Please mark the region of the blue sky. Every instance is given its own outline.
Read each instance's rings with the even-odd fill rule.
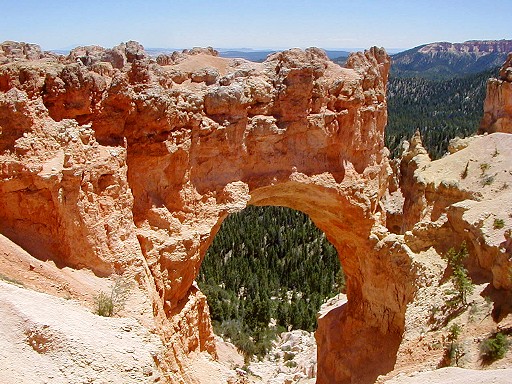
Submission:
[[[11,40],[37,43],[44,49],[57,49],[77,45],[99,45],[111,47],[123,41],[137,40],[147,47],[188,48],[195,46],[213,46],[217,48],[282,48],[318,46],[324,48],[365,48],[375,45],[387,48],[409,48],[429,42],[440,41],[460,42],[475,39],[512,39],[510,16],[512,0],[433,0],[429,1],[325,0],[276,0],[272,1],[242,0],[192,0],[184,1],[162,0],[148,1],[130,0],[125,1],[105,0],[1,0],[0,41]]]

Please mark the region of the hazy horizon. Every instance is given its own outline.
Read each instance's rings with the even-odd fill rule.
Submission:
[[[2,6],[3,19],[0,28],[0,41],[11,40],[38,44],[45,50],[64,50],[76,45],[97,45],[111,47],[130,40],[139,41],[144,47],[176,49],[211,46],[226,49],[282,50],[293,47],[304,48],[314,46],[329,50],[355,50],[378,46],[390,51],[404,50],[432,42],[463,42],[469,40],[499,40],[512,38],[508,13],[503,11],[511,5],[509,0],[440,1],[362,0],[356,2],[345,0],[331,1],[323,0],[311,1],[303,0],[261,1],[235,0],[145,1],[96,0],[82,1],[47,0],[43,2],[34,0],[18,0]]]
[[[293,48],[299,48],[303,49],[311,47],[289,47],[267,48],[230,47],[211,47],[213,48],[221,53],[226,52],[264,52],[281,51]],[[151,51],[151,50],[164,52],[181,51],[185,49],[191,49],[195,47],[158,47],[144,46],[145,51]],[[331,52],[355,52],[369,49],[371,47],[341,48],[330,48],[316,47]],[[58,53],[68,53],[73,49],[80,46],[88,46],[85,44],[72,44],[70,46],[52,49],[44,49],[47,51]],[[411,48],[386,48],[386,51],[390,54],[395,54],[409,49]],[[102,47],[105,48],[113,48],[111,47]]]

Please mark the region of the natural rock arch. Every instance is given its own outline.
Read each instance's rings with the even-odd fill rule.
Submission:
[[[134,217],[143,254],[148,261],[167,318],[183,319],[180,302],[187,298],[203,257],[222,221],[228,213],[241,210],[248,204],[286,206],[307,213],[338,250],[349,281],[347,305],[322,319],[317,334],[319,349],[318,382],[373,381],[378,374],[390,371],[393,367],[404,326],[406,304],[412,297],[410,262],[405,250],[389,252],[387,240],[379,238],[378,229],[380,212],[379,201],[387,185],[388,165],[383,146],[383,133],[386,117],[384,94],[388,67],[388,57],[376,48],[364,55],[357,55],[348,60],[352,70],[337,68],[317,51],[291,51],[276,55],[268,61],[276,75],[271,90],[264,76],[239,78],[231,84],[209,89],[205,94],[204,107],[208,117],[202,118],[192,130],[182,131],[172,143],[128,139],[128,179],[135,198]],[[196,333],[196,345],[212,336]],[[267,105],[256,97],[271,94]],[[180,321],[181,334],[195,334],[182,329],[188,326]]]
[[[306,213],[323,232],[335,247],[347,277],[347,288],[348,302],[320,317],[316,334],[318,349],[318,362],[317,383],[344,382],[373,383],[378,375],[391,371],[394,366],[404,327],[406,303],[412,298],[410,262],[404,249],[390,255],[392,239],[378,241],[372,231],[374,221],[361,206],[355,206],[341,195],[335,180],[327,174],[309,178],[304,175],[293,175],[289,178],[296,180],[260,187],[250,192],[249,205],[270,206],[284,206]],[[225,217],[219,219],[205,243],[209,245]],[[248,188],[244,184],[237,200],[246,201]]]
[[[339,252],[348,280],[348,303],[320,319],[318,333],[318,382],[370,382],[393,367],[404,326],[406,306],[414,292],[414,275],[406,248],[384,229],[385,215],[380,205],[390,172],[383,140],[386,117],[385,91],[390,59],[381,48],[350,56],[344,69],[331,62],[320,49],[294,50],[274,54],[261,64],[218,58],[213,50],[196,50],[151,61],[138,44],[131,42],[112,51],[97,47],[79,49],[82,64],[77,63],[73,51],[69,58],[51,64],[17,61],[0,72],[1,107],[0,119],[6,140],[0,140],[3,160],[0,207],[1,231],[21,233],[37,224],[46,230],[32,232],[31,241],[49,243],[48,247],[65,265],[86,266],[103,275],[110,270],[135,269],[151,300],[158,332],[169,348],[160,364],[174,382],[194,382],[184,368],[189,352],[204,350],[216,355],[206,300],[193,284],[204,254],[224,217],[249,205],[284,205],[307,213]],[[52,216],[51,221],[37,208],[46,197]],[[14,123],[23,107],[27,110],[22,117],[30,120],[27,128]],[[29,162],[41,164],[39,168],[22,167]],[[21,201],[20,209],[12,209],[11,201]]]

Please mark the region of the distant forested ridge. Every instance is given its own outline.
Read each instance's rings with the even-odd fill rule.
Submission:
[[[326,239],[325,234],[319,230],[305,214],[283,207],[259,207],[249,206],[242,212],[230,215],[223,223],[204,259],[198,278],[199,287],[207,296],[215,332],[229,339],[248,356],[255,355],[262,356],[266,353],[275,334],[290,329],[316,330],[316,315],[322,303],[343,289],[344,281],[336,250]],[[272,318],[275,323],[275,327],[269,327]]]
[[[447,152],[449,140],[457,136],[464,137],[475,133],[483,115],[483,104],[485,97],[487,80],[491,77],[497,77],[498,67],[476,74],[444,80],[434,80],[417,77],[413,78],[404,78],[393,75],[389,78],[387,94],[388,106],[388,123],[386,128],[385,143],[393,156],[399,155],[400,144],[403,139],[409,139],[417,129],[421,132],[423,144],[433,159],[437,159]]]
[[[512,40],[474,40],[461,43],[438,42],[423,45],[392,55],[392,65],[391,74],[398,77],[419,77],[437,80],[444,80],[465,76],[482,72],[501,65],[506,59],[508,52],[512,52]]]

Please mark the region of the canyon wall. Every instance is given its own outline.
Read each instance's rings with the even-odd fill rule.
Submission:
[[[343,310],[323,318],[317,336],[319,347],[319,382],[348,381],[355,377],[369,381],[392,368],[404,324],[406,305],[413,293],[411,264],[404,249],[391,255],[385,250],[397,246],[371,233],[383,220],[379,198],[384,194],[390,170],[383,142],[386,113],[385,92],[390,59],[384,51],[376,48],[350,56],[344,69],[330,62],[323,51],[295,49],[272,55],[262,64],[219,58],[213,49],[197,49],[151,59],[138,43],[130,42],[114,48],[78,47],[66,58],[42,53],[39,49],[18,43],[4,44],[0,77],[0,163],[0,232],[42,259],[53,259],[59,265],[90,269],[100,276],[130,271],[150,297],[156,327],[168,350],[160,363],[172,382],[195,382],[186,371],[187,356],[195,351],[206,351],[216,356],[206,300],[193,282],[205,253],[225,217],[249,205],[282,205],[306,212],[337,248],[348,278],[348,302]],[[357,356],[346,348],[347,343],[358,349]]]
[[[489,223],[478,218],[487,198],[494,201],[510,197],[506,190],[510,176],[506,171],[508,134],[490,134],[478,145],[463,144],[448,160],[430,161],[417,136],[393,173],[383,141],[387,115],[385,97],[389,56],[378,47],[350,56],[344,68],[332,63],[320,49],[294,49],[270,55],[264,63],[220,58],[211,47],[150,58],[139,43],[129,42],[110,49],[95,46],[75,48],[67,57],[44,53],[36,46],[10,42],[0,44],[0,232],[41,260],[50,260],[61,268],[88,269],[98,276],[132,275],[147,300],[133,315],[159,335],[165,350],[154,360],[170,383],[201,383],[189,364],[190,356],[202,352],[217,357],[206,299],[194,282],[206,251],[226,216],[250,205],[280,205],[306,212],[337,249],[347,280],[347,302],[322,315],[318,323],[318,383],[370,383],[403,364],[410,344],[419,341],[413,330],[430,326],[412,310],[426,306],[417,292],[430,289],[441,274],[442,254],[465,239],[470,244],[475,270],[498,290],[511,290],[507,275],[510,249],[509,216],[503,218],[506,229],[493,229],[489,238]],[[478,172],[480,165],[472,162],[475,148],[486,148],[485,157],[503,159],[504,167]],[[496,184],[481,193],[483,178],[491,175]],[[400,202],[391,222],[386,220],[395,196]],[[445,166],[456,172],[445,176]]]
[[[479,128],[479,133],[488,133],[499,132],[512,133],[512,53],[509,53],[507,60],[500,69],[498,79],[489,79],[487,86],[487,92],[484,104],[484,115]]]

